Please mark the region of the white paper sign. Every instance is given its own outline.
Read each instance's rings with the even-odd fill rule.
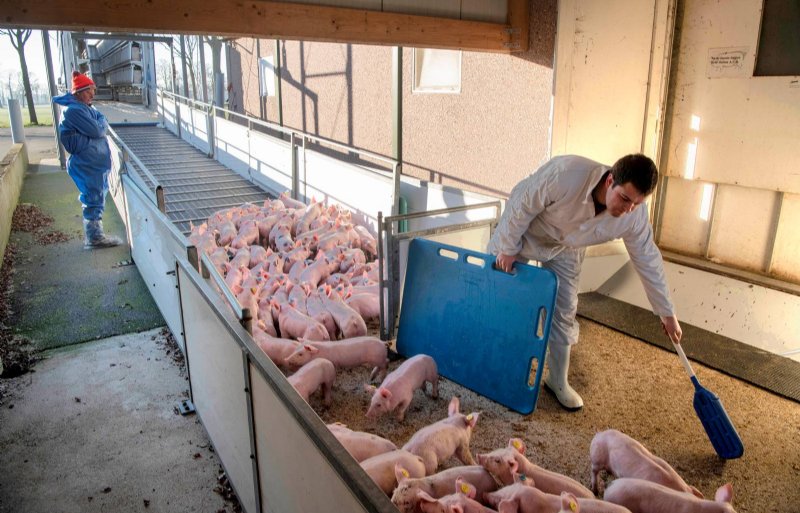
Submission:
[[[707,71],[708,78],[738,77],[738,78],[751,76],[751,71],[745,62],[745,58],[749,52],[749,47],[728,47],[726,48],[710,48],[708,52]]]

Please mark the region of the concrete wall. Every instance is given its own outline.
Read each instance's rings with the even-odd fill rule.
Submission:
[[[457,94],[412,93],[412,48],[403,50],[403,151],[404,173],[427,181],[497,196],[506,196],[515,184],[549,157],[549,145],[557,0],[531,0],[530,48],[527,52],[511,55],[463,52],[461,68],[461,92]],[[392,48],[376,46],[286,41],[282,45],[282,106],[285,125],[387,156],[392,156]],[[239,39],[232,46],[233,62],[240,62],[241,94],[245,112],[259,118],[263,109],[265,120],[279,121],[276,97],[267,97],[264,106],[260,105],[257,60],[259,54],[255,39]],[[275,56],[274,40],[260,40],[260,57]]]
[[[3,158],[0,162],[0,256],[4,255],[10,236],[13,214],[17,205],[28,164],[27,147],[23,144],[15,144]]]

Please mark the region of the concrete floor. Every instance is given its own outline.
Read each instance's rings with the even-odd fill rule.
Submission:
[[[221,466],[204,428],[195,415],[180,416],[176,406],[189,394],[185,370],[174,357],[177,346],[170,346],[159,328],[133,334],[135,327],[118,316],[121,335],[53,349],[37,355],[43,359],[28,373],[14,379],[0,379],[0,513],[23,512],[189,512],[233,512],[237,506],[222,499],[220,482]],[[57,165],[52,127],[25,129],[31,165]],[[50,320],[49,332],[62,332],[64,341],[75,342],[74,333],[83,330],[108,313],[98,310],[78,321],[72,319]],[[107,274],[108,281],[119,287],[118,268],[96,265],[95,257],[85,261],[87,272]],[[10,132],[0,130],[0,153],[4,154],[11,145]],[[22,266],[31,256],[18,250],[17,260]],[[73,241],[47,246],[54,254],[66,249],[56,247]],[[75,189],[68,191],[78,213]],[[51,295],[58,296],[65,291],[53,290]],[[36,202],[35,194],[26,201]]]
[[[214,490],[221,467],[204,429],[195,415],[180,416],[175,408],[188,393],[186,373],[167,355],[157,329],[141,333],[124,335],[52,351],[29,373],[6,383],[12,389],[0,408],[0,507],[2,513],[23,512],[191,512],[233,511]]]

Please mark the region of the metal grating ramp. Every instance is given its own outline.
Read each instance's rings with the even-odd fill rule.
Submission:
[[[179,138],[164,128],[153,126],[129,126],[119,125],[114,127],[115,132],[163,187],[167,216],[182,233],[189,234],[189,222],[197,224],[205,221],[215,211],[247,202],[259,203],[273,196],[240,175],[211,158],[187,142]],[[154,191],[154,185],[143,172],[139,174],[143,181]],[[138,171],[138,165],[132,161],[133,168]]]
[[[693,342],[688,347],[684,346],[687,356],[707,366],[748,382],[800,403],[800,362],[748,345],[682,322],[684,340]],[[662,332],[660,323],[651,311],[593,292],[581,294],[578,306],[579,315],[657,346],[669,351],[675,351],[671,343]]]

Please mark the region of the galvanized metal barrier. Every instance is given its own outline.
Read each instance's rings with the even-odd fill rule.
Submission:
[[[379,214],[378,250],[379,254],[379,294],[381,318],[381,339],[386,340],[393,340],[397,331],[408,250],[408,245],[412,239],[419,237],[438,241],[464,248],[483,252],[500,218],[501,210],[501,201],[475,204],[386,217]],[[399,228],[402,222],[418,220],[416,230],[401,232]],[[456,214],[477,219],[472,221],[456,222],[444,220],[443,216],[455,216]]]

